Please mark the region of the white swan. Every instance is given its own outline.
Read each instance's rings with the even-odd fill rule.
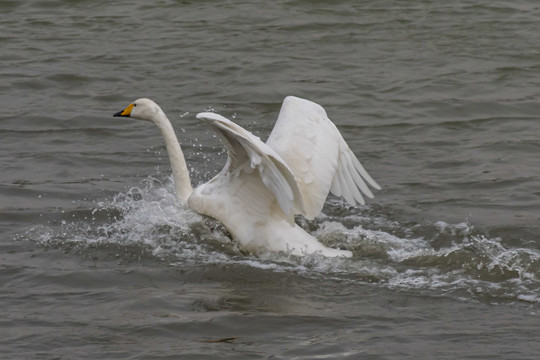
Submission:
[[[156,103],[148,99],[138,99],[123,110],[113,115],[151,121],[159,127],[164,138],[172,169],[177,195],[180,201],[196,211],[221,221],[243,249],[257,254],[266,251],[283,251],[295,255],[301,255],[317,253],[326,256],[352,257],[350,251],[329,248],[323,245],[294,222],[294,214],[301,214],[311,220],[320,213],[329,192],[343,197],[351,204],[364,203],[362,193],[371,198],[372,194],[366,183],[377,189],[381,188],[369,175],[351,151],[336,127],[329,119],[321,106],[310,101],[289,96],[284,101],[275,126],[266,143],[238,125],[215,113],[200,113],[196,117],[208,124],[220,137],[227,149],[228,159],[222,171],[208,182],[193,190],[183,153],[171,124],[164,112]]]

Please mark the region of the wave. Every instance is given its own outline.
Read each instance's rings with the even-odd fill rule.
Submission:
[[[466,222],[451,224],[441,221],[432,224],[408,223],[404,224],[393,220],[391,212],[374,206],[345,208],[340,201],[330,200],[326,205],[323,214],[313,221],[297,218],[298,222],[327,246],[351,250],[354,254],[352,259],[330,259],[318,256],[297,257],[286,254],[264,254],[258,257],[243,253],[220,223],[177,205],[171,180],[163,182],[150,176],[141,187],[133,187],[126,192],[118,194],[110,201],[99,202],[93,209],[80,209],[70,213],[57,224],[34,227],[23,236],[47,248],[75,249],[82,254],[99,251],[105,256],[126,262],[153,261],[174,266],[221,264],[259,268],[267,271],[295,273],[299,276],[313,276],[385,287],[403,291],[427,291],[447,296],[498,303],[512,301],[522,301],[540,305],[540,252],[534,248],[505,246],[502,238],[490,238]]]

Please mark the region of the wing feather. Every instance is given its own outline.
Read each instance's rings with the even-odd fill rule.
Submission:
[[[348,202],[352,204],[356,202],[363,204],[365,203],[360,191],[359,186],[361,190],[362,188],[360,185],[365,185],[363,181],[359,184],[353,179],[353,172],[349,172],[348,169],[344,171],[342,170],[342,174],[346,182],[349,193],[349,198],[345,197]],[[340,169],[344,168],[346,160],[340,162],[341,164]],[[366,190],[370,193],[369,189]]]
[[[264,185],[271,191],[280,207],[289,220],[293,221],[294,213],[303,208],[302,197],[292,172],[281,156],[255,136],[243,128],[222,116],[214,113],[198,113],[197,118],[205,122],[220,136],[226,147],[229,159],[221,174],[227,176],[237,172],[257,170]]]
[[[365,203],[362,194],[368,197],[374,197],[367,184],[376,189],[381,188],[366,171],[346,143],[336,126],[331,122],[323,108],[314,102],[290,96],[285,98],[274,128],[267,141],[267,145],[273,149],[283,158],[294,174],[304,202],[304,208],[303,215],[310,219],[318,216],[330,191],[337,196],[343,196],[350,204]]]
[[[358,171],[354,166],[350,171],[350,173],[354,180],[354,183],[359,187],[360,191],[370,198],[373,198],[373,194]],[[345,153],[345,155],[349,164],[355,159],[354,156],[349,153]]]

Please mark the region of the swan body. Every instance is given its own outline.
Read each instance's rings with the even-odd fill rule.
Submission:
[[[196,116],[208,125],[219,135],[228,152],[227,162],[219,174],[209,181],[193,190],[182,150],[168,118],[158,105],[150,99],[139,99],[113,116],[125,116],[153,122],[160,128],[166,144],[179,201],[200,213],[221,221],[244,250],[257,254],[267,251],[278,252],[282,251],[295,255],[318,254],[330,257],[352,257],[351,251],[328,248],[323,245],[294,222],[294,214],[300,214],[311,220],[319,214],[329,193],[343,197],[351,204],[364,203],[363,196],[374,197],[367,184],[376,189],[381,188],[369,175],[349,148],[336,127],[329,119],[321,106],[310,101],[290,96],[284,101],[274,128],[266,143],[238,125],[218,114],[205,112]]]

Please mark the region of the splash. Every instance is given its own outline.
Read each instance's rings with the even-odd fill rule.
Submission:
[[[97,203],[88,215],[88,210],[59,224],[31,229],[26,236],[46,247],[74,248],[83,253],[91,249],[99,249],[106,254],[124,261],[150,260],[177,266],[188,264],[223,264],[262,269],[266,271],[295,273],[301,276],[312,276],[337,279],[354,283],[367,283],[403,291],[429,291],[465,299],[475,299],[493,303],[519,301],[540,304],[540,252],[530,248],[512,248],[504,245],[503,239],[487,237],[468,223],[449,224],[441,221],[431,224],[399,224],[384,213],[367,207],[350,208],[345,216],[342,203],[330,201],[325,208],[325,213],[313,221],[298,218],[300,224],[326,245],[353,251],[353,259],[331,259],[318,256],[296,257],[285,254],[264,254],[258,257],[243,254],[219,222],[200,215],[177,204],[171,179],[163,182],[150,176],[141,187],[134,187],[115,196],[111,201]]]
[[[81,249],[111,248],[122,249],[129,249],[138,254],[138,258],[154,258],[159,261],[172,262],[180,260],[197,261],[205,261],[213,257],[220,258],[238,250],[234,247],[225,230],[218,222],[200,215],[184,207],[178,206],[171,178],[164,183],[157,179],[150,177],[144,181],[143,187],[133,187],[126,192],[118,194],[109,202],[99,202],[91,212],[91,217],[87,216],[87,211],[82,210],[80,214],[74,214],[67,220],[63,220],[56,226],[32,228],[27,234],[45,247],[59,247]],[[125,253],[121,252],[113,255],[117,257],[130,256]]]

